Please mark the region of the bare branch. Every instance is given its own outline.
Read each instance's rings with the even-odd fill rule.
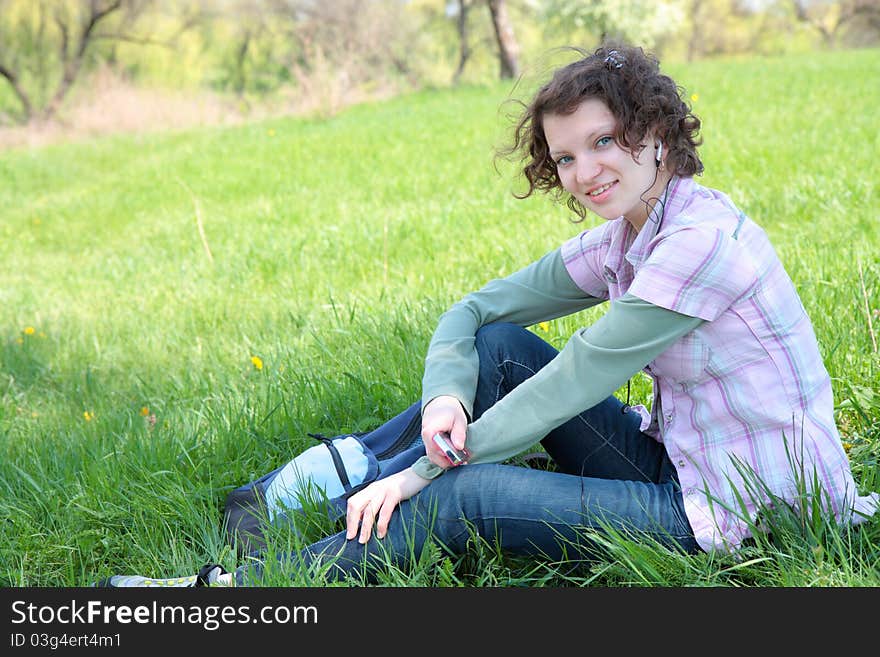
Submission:
[[[106,7],[102,9],[98,8],[99,4],[99,0],[92,0],[91,5],[91,11],[85,22],[80,40],[76,58],[80,60],[88,47],[91,35],[98,23],[111,13],[120,9],[122,5],[122,0],[116,0]]]
[[[25,121],[29,121],[33,115],[33,108],[29,98],[20,84],[18,80],[18,76],[10,69],[0,62],[0,75],[8,81],[12,87],[13,91],[21,104],[23,111],[23,117]]]
[[[47,119],[52,117],[57,111],[79,73],[81,68],[85,53],[94,36],[94,31],[98,24],[108,16],[122,7],[122,0],[116,0],[105,6],[101,6],[99,0],[91,0],[89,13],[85,19],[75,54],[71,55],[68,40],[67,26],[56,13],[56,20],[62,30],[63,44],[62,50],[63,60],[63,74],[55,93],[43,111],[43,118]]]
[[[67,24],[61,17],[60,13],[56,12],[54,16],[54,19],[58,27],[61,34],[61,42],[59,48],[62,61],[67,61],[69,58],[69,32]]]
[[[102,33],[91,36],[92,41],[104,40],[120,41],[133,43],[141,45],[153,45],[171,49],[175,46],[170,41],[153,39],[148,37],[142,37],[120,33]]]
[[[880,15],[880,7],[877,0],[861,0],[843,1],[838,3],[839,12],[833,21],[823,21],[821,17],[815,17],[815,10],[811,15],[809,4],[804,0],[791,0],[796,19],[813,27],[820,33],[826,44],[831,44],[844,26],[859,17],[865,17],[869,23],[874,16]]]

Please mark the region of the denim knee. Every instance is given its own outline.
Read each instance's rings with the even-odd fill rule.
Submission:
[[[498,346],[503,345],[508,345],[517,342],[523,338],[523,333],[527,333],[526,329],[516,324],[508,322],[493,322],[480,327],[476,333],[476,346],[479,351],[495,351]]]

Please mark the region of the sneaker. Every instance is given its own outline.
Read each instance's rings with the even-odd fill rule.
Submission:
[[[111,587],[115,588],[130,587],[201,587],[217,585],[218,576],[229,573],[222,566],[215,564],[207,564],[201,568],[197,574],[192,576],[169,578],[150,578],[137,575],[116,575],[100,580],[91,586],[95,587]]]

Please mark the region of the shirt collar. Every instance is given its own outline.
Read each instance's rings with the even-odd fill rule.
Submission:
[[[692,193],[695,183],[691,177],[684,178],[677,176],[673,176],[668,183],[661,202],[655,203],[642,229],[635,237],[625,255],[626,260],[635,267],[641,264],[647,257],[649,253],[649,246],[661,229],[664,218],[673,217],[681,213]]]
[[[633,267],[641,264],[648,255],[648,247],[660,230],[663,217],[675,216],[681,212],[692,194],[696,184],[692,177],[673,176],[667,186],[664,203],[656,203],[641,231],[636,234],[631,224],[622,217],[615,220],[616,226],[612,229],[611,240],[604,266],[606,278],[610,280],[617,280],[617,274],[626,259]]]

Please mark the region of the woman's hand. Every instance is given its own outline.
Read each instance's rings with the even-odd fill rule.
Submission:
[[[359,543],[364,544],[371,538],[374,521],[376,522],[377,538],[384,538],[393,512],[400,502],[413,496],[430,483],[430,479],[425,479],[414,472],[411,468],[407,469],[376,481],[354,494],[348,499],[346,521],[346,538],[351,541],[357,534],[360,527]]]
[[[445,469],[451,466],[450,461],[433,441],[434,434],[441,432],[448,433],[454,447],[460,450],[465,450],[466,432],[468,422],[466,413],[457,398],[450,396],[438,396],[431,400],[424,408],[422,414],[422,427],[421,434],[426,450],[426,454],[433,464]]]

